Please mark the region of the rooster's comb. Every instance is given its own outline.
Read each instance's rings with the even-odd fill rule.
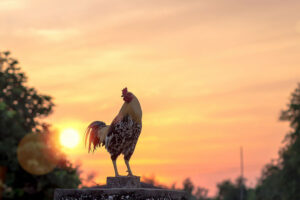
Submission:
[[[126,86],[122,91],[122,94],[125,95],[126,95],[128,91]]]

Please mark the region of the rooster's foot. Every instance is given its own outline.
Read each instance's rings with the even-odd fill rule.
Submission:
[[[135,175],[131,174],[126,175],[129,177],[133,177]]]

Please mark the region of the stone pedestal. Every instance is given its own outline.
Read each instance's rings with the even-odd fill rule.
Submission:
[[[151,185],[140,182],[140,177],[107,177],[107,185],[101,186],[85,189],[55,189],[54,200],[187,200],[187,194],[182,191],[173,190],[158,188]]]
[[[112,188],[140,188],[141,186],[140,181],[140,177],[138,176],[128,177],[130,176],[121,176],[119,177],[107,177],[107,187]]]

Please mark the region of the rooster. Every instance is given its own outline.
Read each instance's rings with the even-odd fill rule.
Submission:
[[[129,163],[129,161],[135,149],[139,136],[141,132],[142,124],[142,112],[140,104],[138,100],[135,95],[128,91],[126,87],[122,91],[122,95],[124,102],[118,114],[114,119],[110,125],[106,125],[103,121],[95,121],[90,124],[86,131],[85,145],[89,141],[88,148],[88,152],[94,152],[97,147],[105,146],[106,150],[110,153],[113,164],[116,177],[120,176],[117,168],[116,161],[119,155],[123,153],[124,157],[125,163],[127,167],[128,176],[133,176]]]

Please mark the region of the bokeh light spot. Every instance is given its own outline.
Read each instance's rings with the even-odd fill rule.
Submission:
[[[17,157],[20,164],[23,169],[29,173],[36,175],[42,175],[46,174],[50,172],[55,168],[57,160],[54,157],[51,152],[51,148],[45,141],[42,135],[43,134],[39,134],[32,133],[25,135],[21,141],[20,142],[17,149]]]

